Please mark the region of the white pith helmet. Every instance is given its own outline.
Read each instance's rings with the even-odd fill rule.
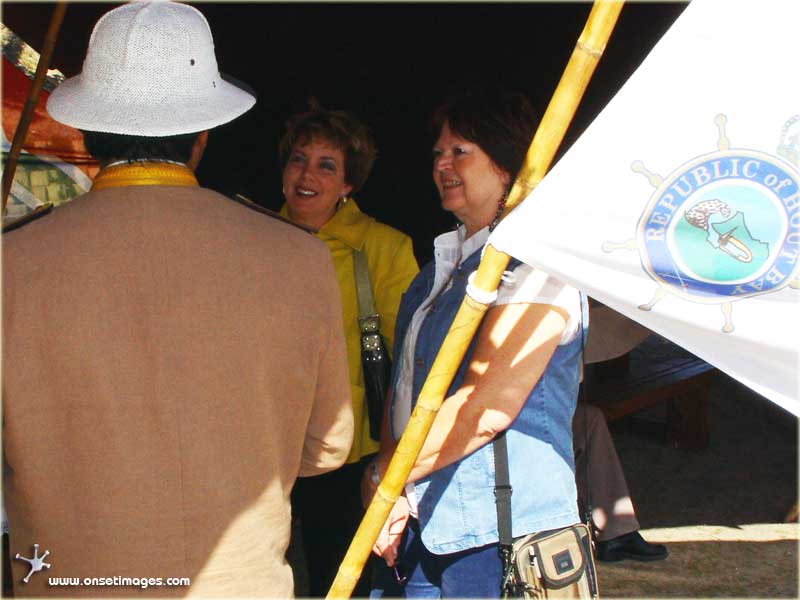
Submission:
[[[233,120],[251,108],[255,102],[254,96],[223,79],[218,70],[211,31],[205,18],[198,10],[187,5],[168,1],[135,1],[108,12],[98,21],[91,35],[81,74],[63,81],[51,94],[46,108],[54,120],[83,130],[152,137],[169,136],[206,130]]]

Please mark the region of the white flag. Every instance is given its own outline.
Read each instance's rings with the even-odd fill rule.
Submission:
[[[498,249],[557,276],[704,359],[796,415],[800,415],[798,347],[800,343],[800,45],[800,0],[694,0],[612,101],[537,188],[495,231],[488,242]]]

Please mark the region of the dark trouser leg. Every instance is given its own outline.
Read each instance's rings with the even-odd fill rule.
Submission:
[[[13,597],[13,588],[9,548],[8,534],[2,534],[2,549],[3,573],[2,596],[6,598]]]
[[[348,464],[333,472],[318,476],[298,479],[292,494],[293,514],[301,518],[302,538],[309,573],[309,596],[314,597],[325,597],[364,514],[360,498],[360,484],[363,473],[371,457],[366,457],[357,463]],[[366,566],[352,596],[361,597],[368,595],[370,577]]]

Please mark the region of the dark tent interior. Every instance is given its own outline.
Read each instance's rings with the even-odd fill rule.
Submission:
[[[196,3],[211,25],[220,70],[252,86],[259,97],[256,107],[240,119],[214,130],[198,174],[201,184],[229,194],[241,193],[267,208],[278,209],[282,203],[277,145],[287,116],[305,108],[308,96],[316,97],[324,106],[354,110],[372,127],[380,155],[367,183],[356,198],[365,212],[412,235],[419,261],[428,260],[433,237],[452,225],[452,219],[438,207],[438,198],[430,176],[430,148],[433,141],[425,123],[436,104],[452,87],[473,81],[494,81],[525,91],[541,114],[545,109],[585,23],[591,7],[590,3]],[[562,147],[567,148],[599,113],[685,7],[684,3],[633,3],[626,5]],[[94,22],[114,4],[72,3],[68,7],[54,53],[53,65],[69,77],[78,73]],[[40,48],[54,6],[50,3],[4,3],[3,22],[36,49]]]

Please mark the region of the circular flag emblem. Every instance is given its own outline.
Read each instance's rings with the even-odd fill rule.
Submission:
[[[637,230],[637,242],[643,267],[654,279],[675,293],[696,301],[715,303],[775,291],[796,278],[800,260],[800,179],[794,169],[777,157],[750,150],[726,150],[699,157],[679,168],[656,189],[640,219]]]

